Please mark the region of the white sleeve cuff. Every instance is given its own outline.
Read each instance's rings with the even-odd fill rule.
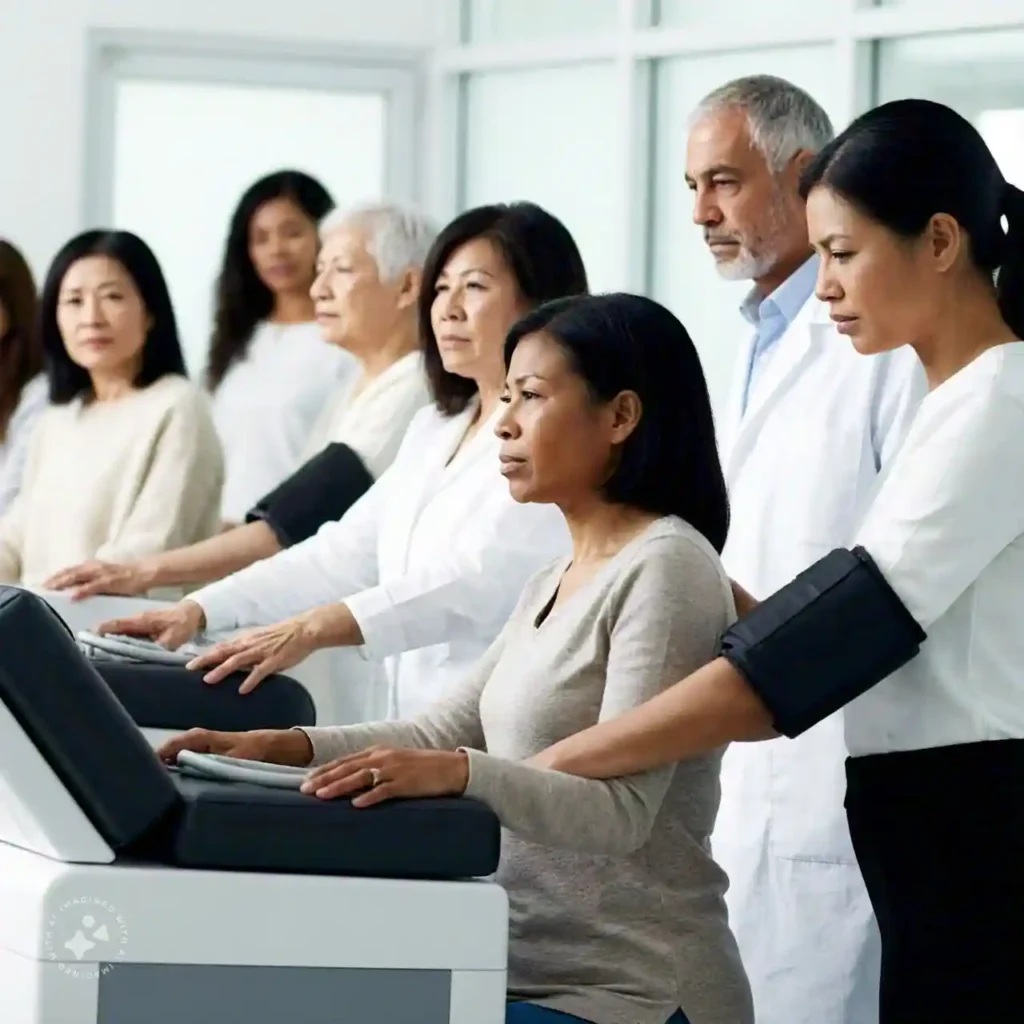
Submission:
[[[377,586],[353,595],[343,601],[359,627],[363,638],[363,645],[358,649],[363,657],[375,661],[408,650],[408,640],[401,618],[397,613],[394,603],[384,587]]]
[[[198,604],[203,610],[206,621],[204,632],[212,634],[237,629],[239,621],[236,597],[226,579],[209,585],[187,595],[186,599]]]

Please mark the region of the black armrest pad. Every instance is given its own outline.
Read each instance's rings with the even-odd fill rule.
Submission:
[[[355,451],[342,443],[332,443],[307,462],[274,490],[258,502],[246,517],[246,522],[263,521],[270,527],[283,547],[289,547],[314,535],[325,523],[337,520],[372,486],[374,480]]]
[[[793,738],[850,702],[915,657],[926,637],[864,548],[851,550],[838,549],[825,556],[735,624],[723,637],[720,652],[741,674],[771,712],[777,732]]]
[[[247,674],[243,672],[235,673],[217,685],[205,684],[202,672],[194,672],[181,667],[97,659],[93,665],[139,727],[185,730],[196,727],[220,731],[245,731],[255,729],[283,729],[298,725],[314,725],[316,721],[315,705],[304,686],[284,674],[270,676],[248,695],[237,692]]]
[[[405,878],[455,879],[490,875],[497,869],[501,842],[498,818],[487,806],[468,798],[445,798],[390,801],[368,809],[355,809],[347,799],[326,801],[291,790],[274,789],[242,783],[198,779],[175,774],[175,782],[185,802],[185,811],[171,840],[173,845],[165,855],[182,867]]]

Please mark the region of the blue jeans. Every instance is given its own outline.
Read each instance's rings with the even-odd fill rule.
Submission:
[[[527,1002],[516,1002],[507,1004],[505,1024],[575,1024],[588,1024],[584,1019]],[[674,1013],[666,1024],[688,1024],[687,1019],[681,1010]]]

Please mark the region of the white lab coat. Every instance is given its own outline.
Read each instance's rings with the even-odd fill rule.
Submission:
[[[722,803],[712,840],[715,857],[730,876],[729,915],[752,984],[757,1024],[872,1024],[876,1023],[880,958],[877,929],[851,845],[844,810],[846,752],[841,714],[833,715],[797,739],[732,745],[722,763]],[[741,349],[723,434],[724,462],[732,509],[731,531],[722,557],[730,576],[761,600],[834,548],[848,544],[877,483],[879,468],[894,454],[926,389],[923,373],[911,349],[877,357],[861,357],[830,323],[827,306],[812,297],[800,311],[760,374],[744,414],[741,404],[752,337]]]
[[[217,631],[278,621],[318,605],[344,601],[358,622],[366,643],[360,649],[367,658],[383,660],[386,679],[388,717],[410,718],[451,688],[487,649],[512,613],[527,580],[544,565],[571,552],[571,540],[563,518],[555,506],[515,503],[500,472],[494,414],[448,464],[473,415],[473,409],[454,417],[444,417],[431,405],[415,415],[394,462],[340,521],[325,525],[314,537],[191,595],[205,610],[209,629]]]

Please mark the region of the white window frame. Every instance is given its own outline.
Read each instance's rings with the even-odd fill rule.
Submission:
[[[114,210],[115,99],[119,82],[146,80],[247,85],[383,95],[387,105],[384,195],[393,200],[417,203],[423,198],[423,155],[426,148],[424,95],[430,56],[427,50],[362,46],[350,47],[172,33],[95,29],[88,32],[87,51],[83,218],[86,225],[109,224]]]
[[[876,6],[869,0],[825,0],[816,15],[767,15],[742,21],[726,17],[689,26],[651,27],[657,0],[619,0],[619,19],[614,31],[592,34],[582,32],[562,39],[473,44],[462,41],[462,26],[468,24],[468,0],[449,5],[442,46],[434,52],[430,65],[429,133],[436,145],[428,177],[427,199],[435,215],[446,220],[462,209],[467,132],[463,84],[470,73],[565,66],[596,61],[615,61],[620,77],[620,101],[609,121],[615,134],[608,144],[628,162],[625,189],[616,210],[627,246],[623,247],[621,275],[625,287],[646,293],[651,281],[653,171],[654,167],[652,60],[810,44],[833,45],[842,102],[836,118],[841,125],[869,108],[876,99],[874,44],[879,40],[953,32],[1024,28],[1024,0],[916,0],[903,4]],[[764,3],[767,12],[780,5]]]

